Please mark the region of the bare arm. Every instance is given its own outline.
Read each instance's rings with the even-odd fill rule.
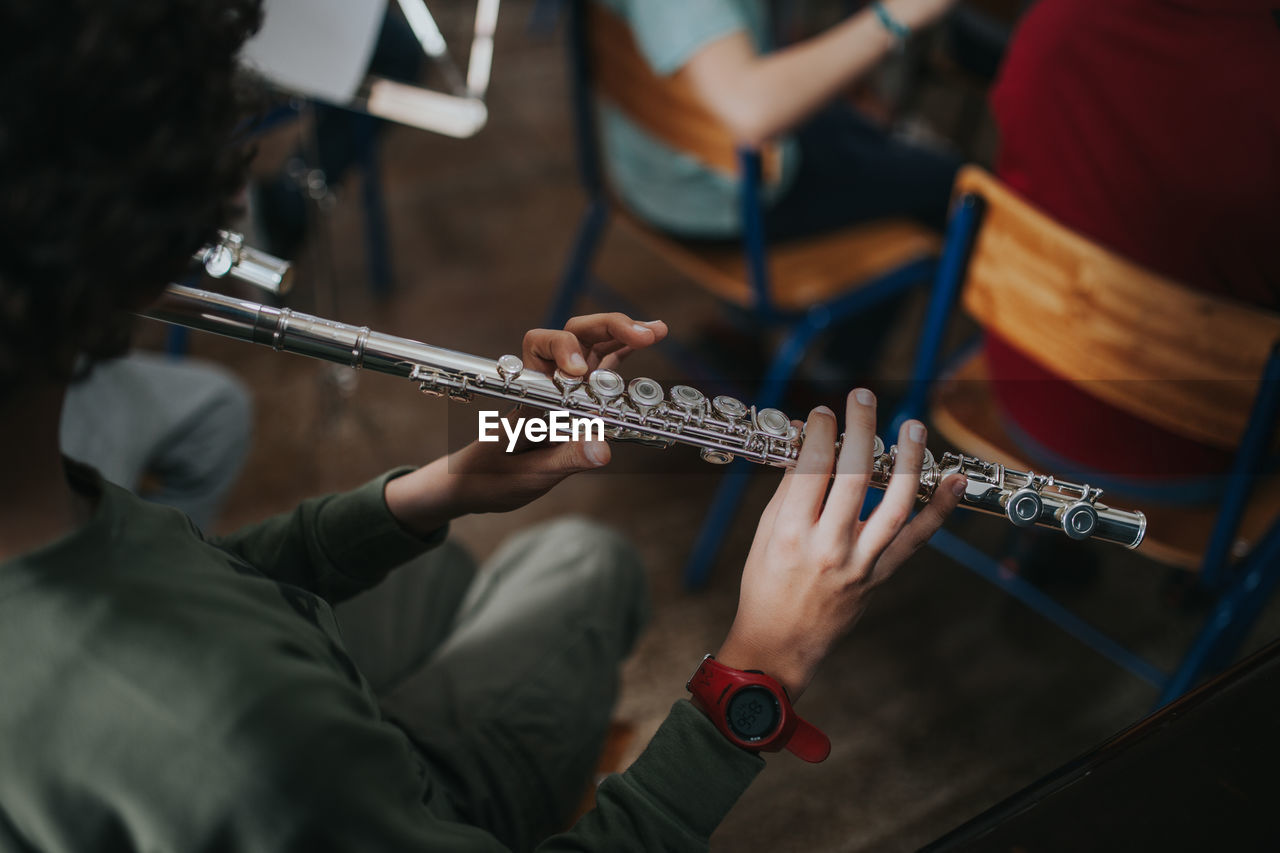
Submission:
[[[838,94],[845,86],[877,64],[893,47],[894,39],[869,7],[819,35],[775,53],[758,56],[748,35],[741,30],[714,41],[697,52],[683,67],[691,83],[711,111],[728,127],[741,144],[756,146],[792,128]],[[886,0],[884,5],[891,15],[913,30],[933,22],[956,0]]]

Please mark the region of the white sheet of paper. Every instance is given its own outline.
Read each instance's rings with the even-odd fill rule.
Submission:
[[[387,0],[266,0],[263,27],[245,46],[241,59],[281,89],[342,105],[353,98],[366,73],[386,9]]]

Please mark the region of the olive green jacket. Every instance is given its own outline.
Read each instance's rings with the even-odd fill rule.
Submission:
[[[430,804],[442,791],[404,731],[382,718],[375,698],[343,647],[329,605],[374,584],[395,567],[443,540],[443,529],[426,542],[405,532],[387,510],[382,494],[387,475],[351,492],[306,501],[295,510],[221,539],[206,539],[178,511],[146,503],[85,470],[72,468],[78,488],[100,492],[94,517],[62,540],[0,565],[0,851],[343,851],[501,850],[494,837],[475,827],[438,818]],[[570,831],[547,840],[540,850],[698,850],[764,763],[732,746],[688,702],[680,701],[636,763],[598,788],[598,806]]]

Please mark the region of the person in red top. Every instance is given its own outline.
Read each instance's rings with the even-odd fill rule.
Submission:
[[[1273,309],[1280,303],[1280,94],[1280,2],[1269,0],[1040,0],[1020,23],[990,100],[1001,135],[996,172],[1009,186],[1060,223],[1150,269],[1189,286]],[[1169,433],[1105,404],[1068,383],[994,334],[987,334],[986,354],[997,400],[1010,427],[1041,460],[1111,473],[1122,490],[1141,493],[1146,485],[1211,500],[1213,476],[1229,467],[1230,455]]]

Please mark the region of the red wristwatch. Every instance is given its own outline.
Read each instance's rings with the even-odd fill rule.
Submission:
[[[817,763],[827,759],[831,749],[830,741],[824,733],[797,715],[783,686],[772,678],[756,670],[744,671],[722,665],[708,653],[685,686],[693,695],[691,700],[733,744],[748,750],[774,752],[785,748],[807,762]]]

